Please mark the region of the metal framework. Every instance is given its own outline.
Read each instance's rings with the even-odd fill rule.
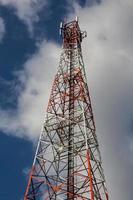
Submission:
[[[86,32],[81,32],[78,23],[77,19],[69,23],[61,24],[61,34],[63,38],[63,48],[57,73],[54,80],[50,97],[47,109],[45,121],[43,126],[43,130],[40,136],[33,164],[29,178],[27,189],[23,200],[108,200],[108,193],[105,184],[105,180],[102,166],[101,165],[101,158],[97,139],[95,126],[91,103],[87,83],[82,55],[81,46],[82,39],[86,36]]]

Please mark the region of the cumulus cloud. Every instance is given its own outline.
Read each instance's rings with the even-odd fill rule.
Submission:
[[[47,0],[0,0],[0,5],[7,6],[9,6],[15,9],[16,15],[27,24],[30,32],[34,31],[33,30],[33,23],[38,21],[39,19],[38,13],[43,7],[47,5]]]
[[[0,108],[0,129],[8,134],[12,134],[21,137],[26,137],[32,140],[32,141],[37,138],[41,131],[41,127],[43,122],[49,95],[52,82],[56,69],[58,65],[59,55],[60,51],[58,45],[48,42],[44,41],[38,48],[38,52],[34,55],[25,63],[23,71],[15,72],[15,74],[18,78],[21,83],[21,86],[23,86],[23,90],[18,98],[17,110],[11,110],[5,111]]]
[[[91,97],[96,123],[98,136],[100,143],[107,182],[111,200],[117,200],[132,199],[132,183],[133,175],[132,171],[133,167],[133,161],[132,157],[133,149],[133,94],[132,90],[133,84],[133,58],[132,54],[133,50],[133,20],[133,2],[129,0],[126,1],[122,0],[104,0],[99,4],[94,3],[91,7],[87,6],[89,2],[87,2],[85,7],[81,8],[78,4],[74,4],[75,13],[68,17],[72,19],[75,15],[79,16],[81,27],[82,30],[86,29],[88,36],[83,43],[83,51]]]
[[[5,32],[5,24],[3,18],[0,17],[0,42],[1,42],[4,36]]]

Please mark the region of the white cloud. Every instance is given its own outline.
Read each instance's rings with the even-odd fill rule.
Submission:
[[[0,17],[0,42],[1,42],[4,36],[5,32],[5,24],[3,18]]]
[[[16,13],[17,16],[27,24],[30,32],[34,31],[33,30],[33,23],[38,21],[39,19],[38,12],[47,4],[47,0],[0,0],[0,5],[7,6],[9,6],[15,9]]]
[[[110,195],[110,200],[116,200],[132,199],[132,183],[133,175],[132,171],[133,167],[133,160],[132,156],[133,150],[133,94],[132,90],[133,86],[133,58],[132,54],[133,50],[133,20],[133,1],[127,0],[128,1],[120,0],[105,0],[100,4],[95,4],[91,7],[87,7],[82,8],[78,5],[74,3],[75,13],[68,17],[71,18],[78,14],[82,30],[87,30],[88,36],[83,43],[83,51],[88,80],[96,123],[97,128],[97,132],[100,142],[106,177]]]
[[[4,111],[1,108],[0,113],[1,118],[0,123],[0,129],[9,134],[15,135],[19,137],[27,137],[33,140],[39,135],[41,131],[41,127],[43,122],[49,95],[50,94],[50,90],[56,69],[57,69],[60,51],[58,45],[48,42],[44,41],[38,48],[39,48],[38,52],[31,58],[25,63],[24,70],[16,73],[19,78],[25,89],[23,90],[18,98],[17,110]]]

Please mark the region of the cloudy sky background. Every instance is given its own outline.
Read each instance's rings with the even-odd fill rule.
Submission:
[[[84,39],[82,46],[83,48],[83,54],[90,92],[100,146],[105,174],[109,191],[110,200],[131,200],[133,195],[132,187],[133,173],[132,174],[133,166],[133,104],[133,58],[132,54],[133,50],[133,19],[133,2],[130,0],[125,0],[79,1],[71,1],[57,2],[37,0],[0,0],[1,11],[0,22],[0,54],[1,52],[0,65],[1,72],[0,81],[2,90],[0,108],[0,121],[1,139],[7,145],[0,145],[3,164],[1,171],[8,170],[7,176],[2,175],[2,179],[6,187],[6,191],[0,191],[3,200],[7,200],[12,194],[12,199],[21,199],[25,190],[26,180],[26,171],[31,166],[37,140],[40,133],[43,121],[52,83],[59,61],[61,49],[61,41],[58,34],[59,21],[67,16],[68,21],[79,15],[79,22],[81,29],[87,31],[88,37]],[[13,192],[9,197],[6,193],[8,189],[6,182],[13,177],[17,179],[12,182]],[[14,162],[14,165],[4,167],[11,164],[4,161],[12,149],[10,162]],[[15,166],[18,171],[18,176],[16,177],[15,171]],[[6,17],[8,12],[12,20]],[[7,49],[3,51],[6,45],[9,45]],[[3,148],[10,149],[5,151],[4,152]],[[10,29],[11,22],[13,29]],[[13,30],[10,36],[10,30]],[[11,46],[12,51],[9,52]]]

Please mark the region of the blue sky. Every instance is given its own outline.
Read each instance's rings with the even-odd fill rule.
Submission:
[[[133,177],[132,173],[133,165],[133,128],[132,124],[133,120],[133,93],[132,95],[133,75],[133,63],[132,54],[133,50],[132,43],[133,26],[132,22],[133,12],[133,3],[129,0],[126,1],[122,0],[79,0],[75,1],[67,0],[49,0],[40,0],[40,3],[31,4],[31,0],[0,0],[0,87],[1,91],[0,96],[0,158],[1,162],[0,169],[0,200],[19,200],[23,198],[27,182],[27,173],[32,164],[34,156],[37,139],[40,133],[44,117],[53,78],[58,66],[61,47],[61,39],[59,35],[59,22],[66,17],[70,19],[78,15],[82,30],[87,30],[88,35],[87,39],[83,42],[83,53],[94,113],[101,150],[104,168],[110,195],[110,200],[119,200],[132,199],[132,183]]]

